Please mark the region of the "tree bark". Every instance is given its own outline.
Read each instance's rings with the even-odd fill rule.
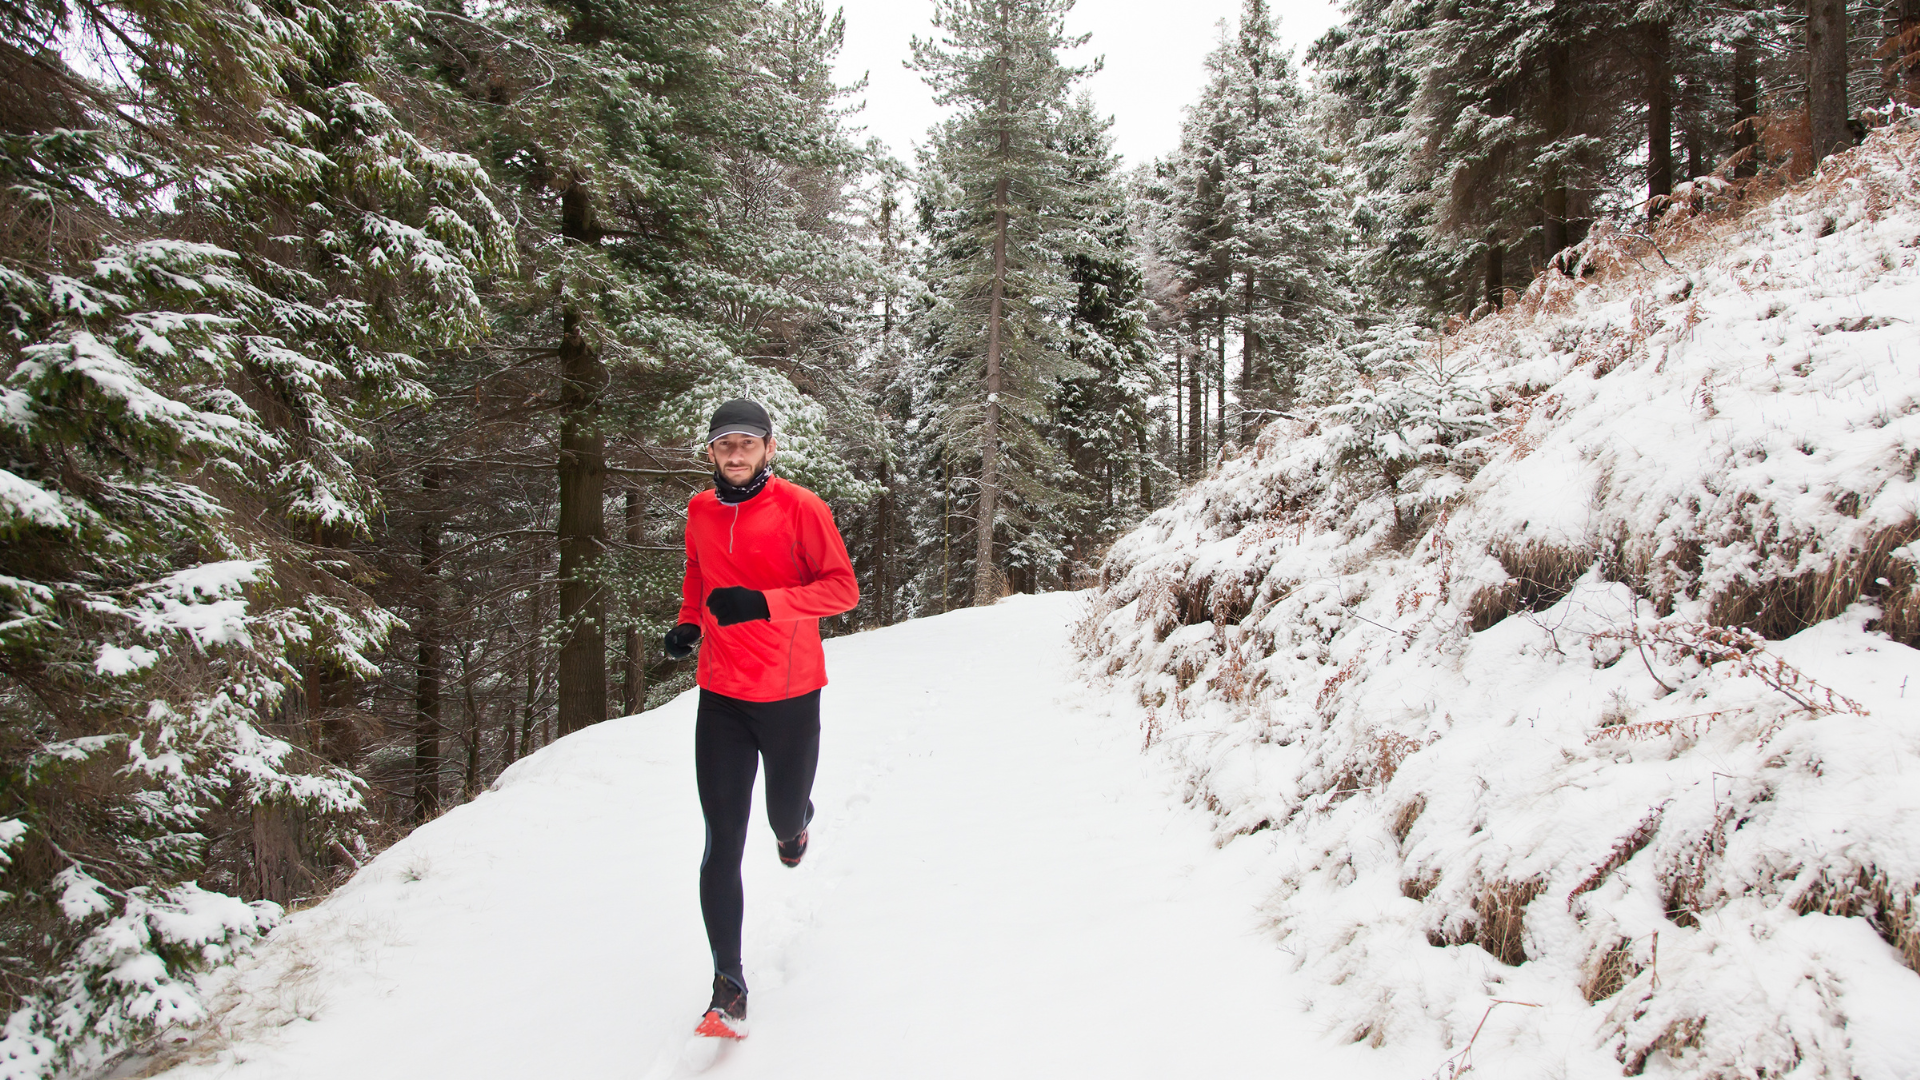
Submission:
[[[1557,142],[1565,137],[1571,105],[1570,48],[1563,43],[1549,48],[1546,59],[1547,84],[1543,126],[1550,140]],[[1568,246],[1568,189],[1565,171],[1561,166],[1550,166],[1546,175],[1542,206],[1543,222],[1543,245],[1545,262],[1550,265],[1557,254]]]
[[[1011,135],[1006,119],[1013,107],[1011,58],[1004,55],[996,62],[1000,85],[998,107],[1001,120],[998,130],[996,160],[1000,173],[994,188],[994,231],[985,387],[985,410],[982,434],[982,460],[977,525],[973,604],[978,607],[998,601],[1003,589],[1003,579],[994,560],[994,536],[999,500],[998,442],[1001,413],[1003,326],[1009,222]],[[999,6],[1000,29],[1005,35],[1010,12],[1005,0]]]
[[[529,629],[525,657],[523,710],[519,728],[518,751],[520,756],[525,756],[534,750],[535,713],[538,696],[542,650],[536,646],[540,637],[543,608],[541,594],[537,585],[529,592]]]
[[[1245,277],[1242,322],[1242,421],[1240,427],[1241,440],[1250,439],[1261,423],[1261,410],[1272,397],[1267,375],[1262,364],[1260,336],[1254,327],[1256,298],[1254,276],[1249,272]]]
[[[560,451],[557,466],[559,484],[558,579],[563,642],[558,657],[558,733],[562,736],[607,719],[607,680],[605,646],[605,596],[594,575],[605,540],[604,506],[605,446],[599,427],[600,404],[608,385],[608,373],[599,356],[586,343],[575,311],[567,310],[559,356],[562,372]]]
[[[1187,473],[1185,400],[1183,394],[1185,370],[1183,346],[1174,349],[1174,361],[1173,398],[1176,412],[1173,430],[1174,456],[1179,477],[1185,480]]]
[[[464,745],[465,759],[462,794],[463,801],[470,801],[478,796],[481,788],[480,777],[482,738],[480,710],[473,688],[473,673],[469,661],[469,643],[462,643],[461,678],[463,702],[466,723]]]
[[[622,702],[624,715],[634,715],[643,710],[646,690],[646,673],[640,629],[637,622],[637,601],[628,612],[629,620],[623,649]],[[625,491],[625,539],[630,552],[638,550],[642,537],[639,491],[631,486]]]
[[[1140,475],[1140,500],[1142,508],[1152,508],[1153,502],[1150,462],[1146,431],[1143,427],[1136,430],[1136,437]]]
[[[1227,305],[1223,302],[1219,311],[1216,334],[1216,350],[1214,375],[1216,396],[1215,427],[1220,442],[1223,446],[1227,437],[1226,410],[1226,368],[1225,353],[1227,341]]]
[[[1200,475],[1201,463],[1205,456],[1206,435],[1205,404],[1205,385],[1199,357],[1195,355],[1188,359],[1188,396],[1187,401],[1188,423],[1188,479],[1196,478]]]
[[[876,594],[876,618],[880,625],[891,625],[893,621],[893,578],[892,573],[894,520],[894,497],[891,489],[888,457],[884,445],[879,458],[877,479],[880,489],[876,510],[874,557],[874,586]]]
[[[1649,217],[1657,217],[1663,211],[1665,199],[1671,195],[1673,184],[1672,76],[1670,59],[1671,23],[1661,22],[1646,25],[1642,30],[1644,89],[1648,120],[1647,132],[1648,146],[1647,184]]]
[[[1746,155],[1732,170],[1734,177],[1750,177],[1757,174],[1759,163],[1756,156],[1759,152],[1757,133],[1759,105],[1759,93],[1755,43],[1751,37],[1743,35],[1734,41],[1731,71],[1731,97],[1735,123],[1735,150],[1746,150]]]
[[[1845,0],[1808,0],[1807,42],[1808,60],[1808,103],[1812,154],[1815,163],[1854,144],[1847,126],[1847,5]]]
[[[440,808],[439,778],[443,663],[440,608],[436,589],[441,551],[438,495],[442,481],[436,469],[430,466],[421,474],[422,507],[418,535],[419,558],[418,617],[415,629],[417,645],[414,728],[413,818],[417,821],[429,820]]]
[[[267,900],[285,907],[305,894],[319,879],[311,867],[305,851],[305,813],[295,802],[271,801],[254,805],[251,814],[252,849],[255,899]]]
[[[986,409],[982,432],[982,465],[977,521],[974,606],[994,603],[1002,592],[1002,580],[994,560],[994,533],[999,497],[998,448],[1000,409],[998,398],[1002,384],[1002,327],[1008,223],[1007,201],[1010,196],[1010,181],[1004,174],[995,186],[995,224],[986,375]],[[1003,129],[1000,134],[1000,148],[1003,162],[1010,146],[1009,133]]]
[[[1504,303],[1504,247],[1496,240],[1490,239],[1486,256],[1485,301],[1496,310]]]

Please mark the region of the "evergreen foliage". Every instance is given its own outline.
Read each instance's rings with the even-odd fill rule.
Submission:
[[[956,110],[954,118],[933,131],[921,172],[939,177],[922,188],[922,218],[929,236],[924,275],[933,302],[924,317],[929,364],[921,399],[922,436],[940,446],[944,483],[951,486],[955,467],[974,482],[962,498],[974,506],[970,597],[975,604],[997,600],[1005,581],[1000,556],[1034,520],[1033,508],[1053,505],[1060,497],[1057,454],[1042,429],[1054,387],[1061,378],[1085,373],[1066,350],[1061,328],[1074,293],[1066,261],[1086,239],[1073,210],[1080,198],[1073,165],[1056,133],[1082,70],[1063,64],[1060,53],[1080,43],[1063,30],[1071,0],[942,0],[932,18],[941,38],[913,41],[914,62],[935,92],[935,102]]]
[[[1208,57],[1209,81],[1188,113],[1178,151],[1154,165],[1153,178],[1142,190],[1153,253],[1166,272],[1162,322],[1186,370],[1185,461],[1190,472],[1205,458],[1208,446],[1246,440],[1307,391],[1309,368],[1339,363],[1353,329],[1356,301],[1349,283],[1355,247],[1340,173],[1322,153],[1289,58],[1279,50],[1265,0],[1246,0],[1239,24]],[[1237,378],[1230,374],[1229,357],[1238,362]],[[1214,416],[1208,423],[1208,390]],[[1236,392],[1230,413],[1228,388]]]
[[[5,491],[0,700],[4,705],[6,1027],[0,1059],[17,1076],[85,1065],[132,1039],[202,1015],[190,978],[272,924],[300,881],[262,852],[223,841],[246,827],[270,840],[289,816],[312,821],[311,839],[358,841],[362,782],[315,754],[300,728],[309,685],[328,674],[367,679],[394,618],[367,595],[360,563],[336,545],[372,527],[377,501],[362,469],[371,412],[421,396],[419,351],[472,339],[485,323],[474,280],[512,258],[480,164],[420,141],[378,95],[366,50],[389,26],[383,9],[55,4],[10,11],[0,50],[10,78],[0,110],[8,188],[0,203],[9,242],[0,260],[7,324],[0,482]]]

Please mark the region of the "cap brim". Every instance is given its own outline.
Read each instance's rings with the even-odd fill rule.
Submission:
[[[709,433],[707,442],[709,445],[720,438],[732,434],[743,434],[759,438],[768,438],[771,434],[769,430],[759,427],[740,425],[728,425]]]

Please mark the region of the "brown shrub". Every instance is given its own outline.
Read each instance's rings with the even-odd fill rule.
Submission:
[[[1424,900],[1439,883],[1440,875],[1439,870],[1429,870],[1419,875],[1401,881],[1401,890],[1403,895],[1417,901]],[[1438,945],[1448,944],[1444,940],[1433,942]]]
[[[1609,854],[1600,865],[1576,886],[1568,896],[1568,905],[1570,910],[1578,897],[1598,887],[1611,874],[1643,849],[1657,831],[1666,803],[1656,807],[1629,833],[1615,842]]]
[[[1920,973],[1920,913],[1915,910],[1915,886],[1911,883],[1900,885],[1893,883],[1885,872],[1873,866],[1858,867],[1854,876],[1835,881],[1822,874],[1795,899],[1793,908],[1800,913],[1820,912],[1845,917],[1863,917],[1889,945],[1899,952],[1906,966]]]
[[[1740,807],[1730,803],[1721,808],[1712,827],[1704,834],[1674,849],[1666,858],[1657,876],[1664,885],[1664,910],[1668,919],[1682,927],[1697,927],[1709,868],[1724,851],[1727,831]]]
[[[1488,883],[1474,901],[1476,923],[1473,940],[1502,963],[1516,967],[1528,959],[1524,947],[1524,914],[1526,906],[1545,889],[1545,880],[1536,878],[1517,882],[1498,880]]]
[[[1508,574],[1508,580],[1500,585],[1481,588],[1469,601],[1468,614],[1472,630],[1476,632],[1489,628],[1512,614],[1548,607],[1562,598],[1596,561],[1599,553],[1591,547],[1568,548],[1532,541],[1521,544],[1495,544],[1490,550]]]
[[[1635,960],[1632,941],[1620,939],[1595,956],[1582,983],[1582,995],[1591,1004],[1613,996],[1645,968]]]
[[[1649,1058],[1657,1051],[1665,1054],[1671,1058],[1678,1058],[1685,1050],[1699,1046],[1707,1022],[1705,1017],[1689,1016],[1677,1020],[1667,1026],[1654,1040],[1634,1052],[1623,1057],[1623,1076],[1643,1076]]]
[[[1920,520],[1911,520],[1876,533],[1855,549],[1830,553],[1827,568],[1791,577],[1779,577],[1733,587],[1714,597],[1709,618],[1716,624],[1746,627],[1770,639],[1781,639],[1836,616],[1861,599],[1879,599],[1883,610],[1877,628],[1906,645],[1920,644],[1920,596],[1916,596],[1916,575],[1913,565],[1892,555],[1897,549],[1920,538]],[[1801,548],[1767,544],[1758,536],[1761,557],[1775,556],[1786,561],[1799,561]]]
[[[1336,802],[1361,791],[1380,789],[1390,782],[1405,759],[1425,746],[1423,741],[1394,732],[1373,735],[1359,751],[1345,762],[1329,788]]]
[[[1397,842],[1404,844],[1412,828],[1426,808],[1427,803],[1424,795],[1418,795],[1402,805],[1396,812],[1391,828]]]

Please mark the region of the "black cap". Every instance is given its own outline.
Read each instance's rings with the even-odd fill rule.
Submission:
[[[712,417],[707,438],[709,444],[727,434],[744,434],[767,439],[772,433],[772,423],[766,410],[758,403],[749,399],[733,399],[718,407]]]

